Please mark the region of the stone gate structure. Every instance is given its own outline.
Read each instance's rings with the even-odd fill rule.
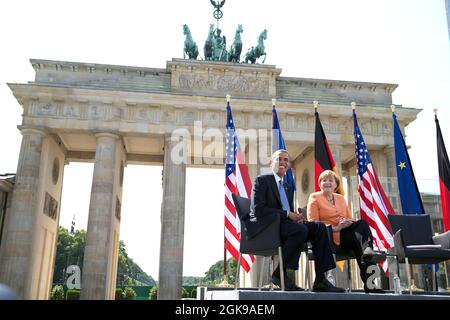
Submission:
[[[353,203],[355,166],[353,128],[350,103],[356,101],[359,122],[378,173],[387,182],[395,175],[392,122],[390,108],[396,84],[359,82],[282,77],[281,70],[272,65],[252,65],[175,59],[168,61],[165,69],[42,60],[31,59],[31,63],[36,73],[34,81],[23,84],[8,84],[23,110],[23,121],[18,127],[23,136],[14,189],[6,207],[0,250],[0,282],[12,286],[24,299],[48,299],[51,287],[55,256],[64,166],[71,161],[95,162],[90,203],[86,249],[84,257],[81,290],[81,299],[114,299],[120,229],[123,173],[126,164],[163,165],[163,200],[161,212],[161,245],[159,261],[159,299],[179,299],[182,280],[186,167],[192,164],[223,167],[223,157],[220,164],[201,157],[204,143],[199,150],[192,147],[188,163],[175,164],[170,157],[178,142],[171,138],[174,130],[183,128],[193,133],[195,121],[201,121],[202,129],[217,128],[224,131],[226,121],[225,94],[232,95],[232,109],[237,128],[267,130],[270,138],[271,118],[271,98],[277,98],[280,123],[292,161],[297,183],[297,206],[305,206],[308,195],[313,189],[314,99],[319,101],[321,118],[336,164],[348,183],[349,199]],[[397,115],[402,128],[414,120],[420,110],[397,106]],[[257,161],[249,164],[251,178],[268,165]],[[387,185],[386,192],[397,209],[395,186]],[[248,158],[252,157],[250,146],[255,145],[251,140],[245,148]],[[357,202],[352,209],[357,212]]]

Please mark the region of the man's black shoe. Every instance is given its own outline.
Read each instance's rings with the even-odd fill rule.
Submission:
[[[324,277],[324,279],[318,282],[319,281],[315,281],[313,287],[313,291],[316,292],[332,292],[341,293],[345,292],[345,289],[337,287],[336,287],[326,279]]]
[[[295,285],[295,284],[290,278],[285,275],[285,290],[288,291],[304,291],[304,289]],[[272,283],[277,286],[281,288],[281,280],[279,276],[275,274],[273,274],[272,277]]]
[[[368,247],[364,250],[362,257],[362,262],[365,263],[369,263],[376,264],[385,260],[386,260],[386,255],[384,252],[380,251],[374,251],[372,248]]]
[[[364,284],[364,289],[365,293],[373,293],[384,294],[385,292],[384,290],[377,288],[370,289],[365,285]]]

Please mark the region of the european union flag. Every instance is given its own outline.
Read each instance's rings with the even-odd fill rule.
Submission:
[[[395,112],[393,112],[394,133],[395,155],[399,191],[403,214],[423,214],[424,210],[423,205],[414,175],[411,163],[401,131],[396,118]]]

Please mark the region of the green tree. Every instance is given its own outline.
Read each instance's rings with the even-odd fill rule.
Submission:
[[[203,286],[207,285],[207,281],[206,281],[205,277],[198,277],[188,276],[184,276],[182,280],[182,285],[185,286]]]
[[[181,297],[184,298],[189,298],[189,292],[186,288],[182,287],[181,290]]]
[[[123,289],[121,288],[116,288],[115,293],[115,300],[123,300]]]
[[[149,291],[149,299],[152,300],[157,300],[157,293],[158,289],[156,285],[156,283]]]
[[[78,265],[82,273],[82,269],[84,257],[84,252],[86,241],[86,230],[78,230],[73,234],[69,233],[68,230],[63,227],[59,227],[57,247],[53,280],[53,284],[63,284],[67,278],[65,271],[68,265]],[[126,251],[124,242],[120,240],[119,245],[118,264],[117,281],[117,285],[126,286],[139,286],[143,285],[150,286],[156,284],[152,277],[146,274],[128,255]]]
[[[208,284],[218,284],[222,282],[224,277],[223,276],[223,260],[220,260],[213,265],[212,265],[209,269],[205,274],[205,279]],[[235,258],[229,258],[227,261],[227,282],[230,284],[234,284],[236,271],[237,263],[234,259]]]
[[[77,230],[73,235],[68,232],[68,230],[63,227],[59,227],[58,240],[57,244],[57,248],[55,260],[55,266],[53,278],[53,283],[58,284],[63,284],[67,277],[65,273],[67,266],[72,265],[78,265],[82,271],[82,266],[84,255],[84,251],[86,240],[86,234],[84,230]]]
[[[117,277],[117,284],[123,286],[139,286],[143,285],[150,286],[154,286],[155,282],[152,277],[146,274],[128,255],[126,251],[126,246],[122,239],[119,243],[118,268]]]
[[[126,287],[123,291],[123,296],[124,300],[135,300],[135,299],[137,295],[134,289],[129,287]]]

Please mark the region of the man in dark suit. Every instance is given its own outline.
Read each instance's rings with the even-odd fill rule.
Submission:
[[[344,289],[333,286],[325,277],[325,272],[336,267],[325,225],[320,222],[306,222],[301,214],[294,212],[292,200],[292,193],[287,184],[283,179],[290,166],[289,153],[285,150],[278,150],[272,155],[270,164],[272,172],[255,177],[252,193],[250,218],[244,221],[249,238],[263,230],[276,219],[276,215],[280,215],[280,233],[283,246],[282,250],[283,256],[283,265],[285,269],[285,286],[287,290],[304,290],[295,285],[293,278],[294,270],[298,270],[298,263],[301,252],[307,242],[311,242],[315,260],[315,267],[316,277],[313,287],[313,291],[338,292],[344,292]],[[278,266],[272,276],[272,282],[280,287],[280,271]]]

